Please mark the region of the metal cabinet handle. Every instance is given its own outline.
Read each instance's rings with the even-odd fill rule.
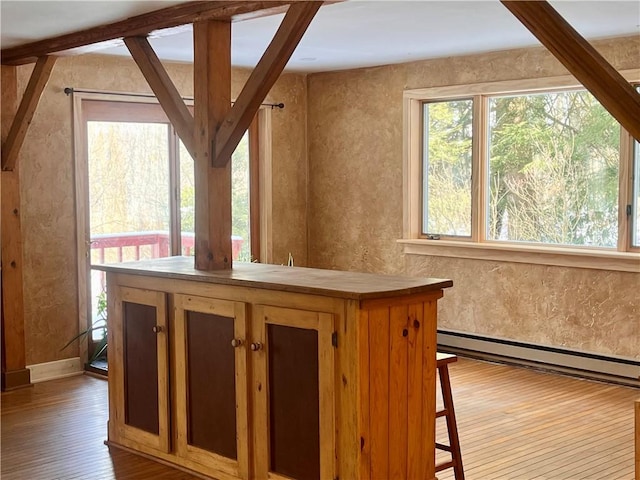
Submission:
[[[163,328],[161,325],[157,325],[152,328],[152,331],[157,334],[163,332],[164,329]]]
[[[231,340],[231,343],[232,347],[237,348],[243,345],[243,343],[244,343],[242,339],[235,339],[235,338]]]
[[[257,351],[262,349],[262,344],[259,342],[253,342],[255,343],[251,343],[250,347],[252,351]]]

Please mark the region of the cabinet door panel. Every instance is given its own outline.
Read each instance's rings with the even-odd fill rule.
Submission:
[[[252,342],[262,346],[251,353],[253,372],[254,463],[256,480],[292,478],[299,480],[315,480],[335,477],[335,406],[334,349],[331,343],[334,321],[333,314],[261,305],[255,305],[252,321]]]
[[[237,459],[236,434],[235,351],[231,344],[234,337],[234,319],[218,315],[188,311],[186,324],[188,367],[187,384],[188,396],[188,444],[214,452],[228,458]]]
[[[300,480],[316,480],[320,478],[319,408],[318,331],[278,325],[267,325],[268,348],[269,431],[270,470]]]
[[[158,396],[158,386],[157,335],[153,330],[156,325],[156,308],[153,306],[127,302],[123,302],[124,351],[125,363],[125,424],[132,426],[156,435],[159,433]]]
[[[166,295],[161,292],[124,287],[111,286],[107,293],[112,297],[109,319],[109,379],[110,403],[113,407],[110,414],[113,427],[110,431],[110,439],[128,446],[141,446],[168,453],[170,446],[168,363],[168,349]]]
[[[174,298],[175,313],[174,330],[174,353],[175,363],[177,452],[184,460],[195,463],[197,470],[217,478],[249,478],[248,443],[246,337],[246,304],[240,302],[177,294]]]

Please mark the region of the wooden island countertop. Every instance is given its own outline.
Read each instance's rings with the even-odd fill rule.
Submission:
[[[362,273],[254,263],[234,263],[232,270],[212,271],[195,270],[193,257],[182,256],[94,266],[95,269],[117,273],[202,282],[216,284],[328,296],[347,299],[364,300],[409,295],[441,290],[452,286],[452,280],[433,278],[420,278]]]

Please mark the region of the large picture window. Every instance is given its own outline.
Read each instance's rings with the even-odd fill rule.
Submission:
[[[587,90],[572,84],[569,77],[528,82],[511,82],[414,90],[405,92],[405,132],[407,136],[405,155],[405,252],[484,258],[483,248],[490,258],[500,258],[500,252],[551,253],[533,263],[555,263],[559,255],[614,257],[623,270],[640,270],[636,252],[640,251],[640,155],[638,144]],[[457,252],[456,247],[467,250]]]

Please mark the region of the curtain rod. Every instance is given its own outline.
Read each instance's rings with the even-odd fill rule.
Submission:
[[[74,93],[84,93],[105,94],[119,96],[135,96],[147,98],[156,98],[156,96],[152,94],[138,93],[110,92],[105,92],[90,90],[75,89],[71,87],[65,87],[63,92],[68,96]],[[263,103],[260,105],[270,107],[272,109],[276,108],[280,109],[284,109],[285,105],[284,103],[279,103],[275,104],[271,103]],[[183,100],[192,101],[195,99],[192,97],[181,97]]]

